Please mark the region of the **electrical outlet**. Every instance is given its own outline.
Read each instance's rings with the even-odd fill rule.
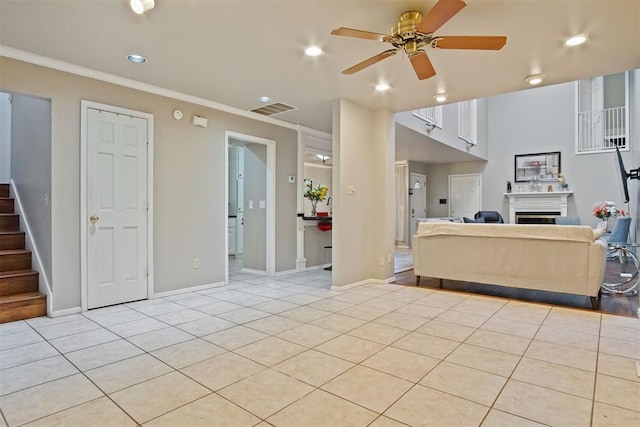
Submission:
[[[200,263],[199,258],[194,258],[193,263],[193,268],[195,269],[199,269],[200,265]]]
[[[379,264],[380,266],[384,266],[384,256],[380,256],[379,259]]]

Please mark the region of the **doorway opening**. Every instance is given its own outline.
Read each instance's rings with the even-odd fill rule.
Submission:
[[[228,283],[230,273],[247,272],[272,276],[275,274],[275,141],[253,136],[226,131],[225,135],[226,147],[226,193],[225,202],[227,213],[226,217],[227,231],[225,238],[226,255],[225,262],[225,282]]]

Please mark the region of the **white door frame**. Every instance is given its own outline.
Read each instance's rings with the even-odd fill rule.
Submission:
[[[88,109],[102,110],[124,115],[138,117],[147,120],[147,134],[148,138],[147,153],[147,258],[147,298],[151,298],[154,294],[153,265],[153,140],[153,121],[154,117],[152,114],[108,105],[85,100],[81,100],[80,181],[80,236],[81,286],[80,290],[81,298],[81,308],[82,312],[88,311],[88,259],[87,226],[88,211],[87,206],[88,194],[88,140],[87,136],[88,118]]]
[[[225,229],[224,233],[225,261],[225,284],[229,284],[229,263],[228,230],[229,222],[228,218],[229,196],[229,165],[228,148],[230,143],[230,139],[233,139],[249,143],[253,143],[265,145],[267,150],[266,181],[266,194],[267,199],[266,208],[266,274],[269,276],[275,276],[275,178],[276,174],[275,161],[275,154],[276,144],[274,140],[267,139],[255,136],[229,131],[225,131],[225,149],[224,147],[225,165]]]

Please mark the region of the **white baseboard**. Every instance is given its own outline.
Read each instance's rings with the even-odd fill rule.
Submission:
[[[387,284],[395,281],[395,276],[385,279],[376,279],[372,278],[363,280],[353,283],[341,286],[337,286],[333,285],[331,286],[330,290],[337,291],[341,291],[351,289],[362,286],[368,284]]]
[[[327,263],[329,264],[324,264],[302,268],[295,270],[288,270],[290,271],[276,273],[276,275],[289,274],[310,271],[323,269],[332,265],[331,263]]]
[[[81,307],[74,307],[72,308],[52,311],[50,317],[60,317],[75,314],[81,313],[82,312]]]
[[[375,279],[366,279],[357,282],[341,286],[337,286],[333,285],[331,286],[330,290],[337,291],[342,291],[362,286],[366,284],[373,283],[375,283]]]
[[[199,291],[217,287],[225,286],[225,281],[191,287],[169,291],[157,293],[153,295],[150,299],[160,298],[165,297],[191,292]]]

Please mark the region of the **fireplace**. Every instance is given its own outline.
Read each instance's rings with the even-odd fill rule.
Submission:
[[[516,218],[516,224],[544,224],[551,225],[555,224],[555,218],[561,215],[559,211],[557,212],[516,212],[515,216]]]
[[[521,214],[543,216],[554,216],[551,220],[541,219],[546,222],[540,222],[541,218],[531,218],[531,220],[537,220],[537,222],[526,222],[527,223],[540,223],[555,224],[555,216],[567,216],[568,206],[568,197],[572,195],[572,191],[563,191],[559,192],[524,192],[506,193],[505,195],[509,200],[509,223],[513,224],[520,223],[526,223],[521,221],[516,222],[516,216]]]

